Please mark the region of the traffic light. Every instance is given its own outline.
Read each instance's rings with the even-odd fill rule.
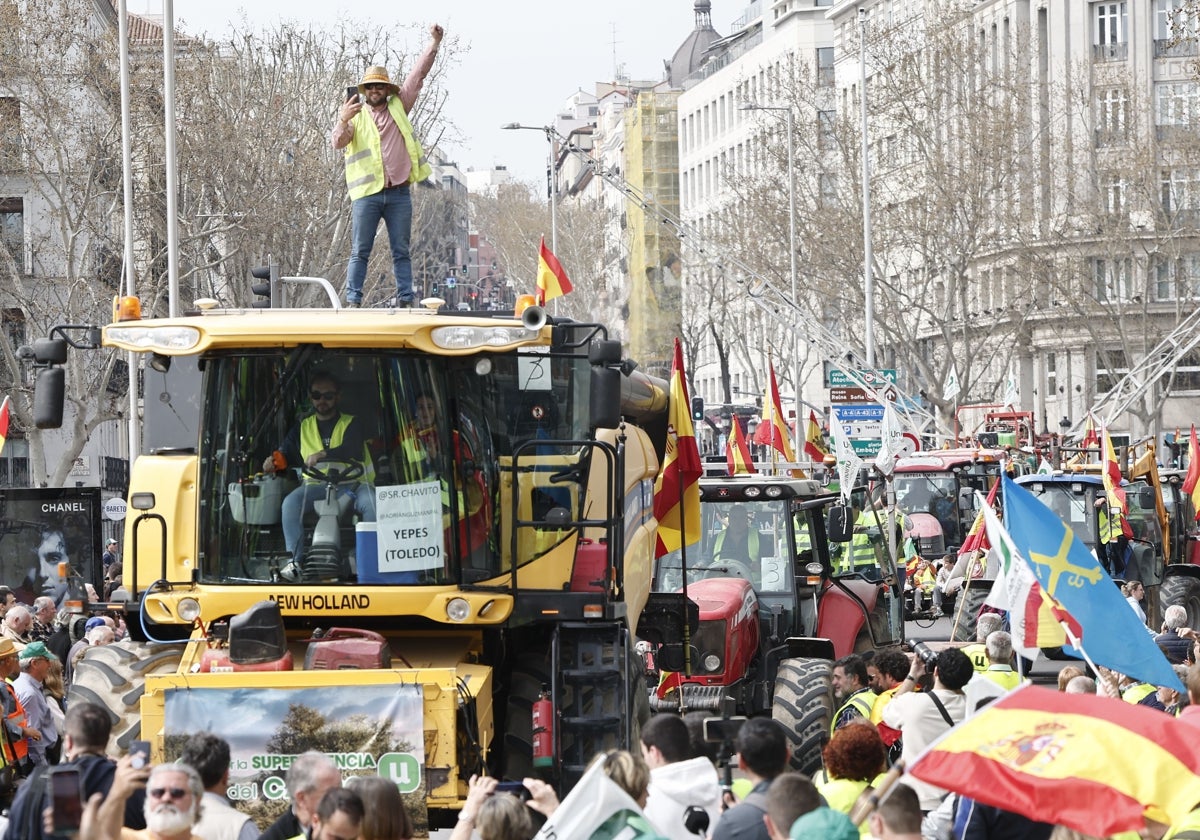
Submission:
[[[260,282],[252,282],[251,291],[260,298],[252,302],[253,308],[269,308],[281,306],[280,290],[279,269],[277,265],[273,263],[267,266],[259,266],[250,270],[253,279]]]
[[[439,283],[436,279],[431,282],[431,287],[430,294],[436,296],[439,292]]]
[[[696,396],[691,398],[692,417],[694,421],[702,421],[704,418],[704,402],[702,397]]]

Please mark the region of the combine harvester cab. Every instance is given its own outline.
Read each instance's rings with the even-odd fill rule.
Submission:
[[[884,541],[871,540],[879,576],[853,570],[846,562],[853,528],[866,491],[855,492],[855,507],[845,508],[815,480],[752,475],[701,479],[701,542],[657,559],[654,594],[643,616],[639,632],[652,684],[651,705],[658,709],[753,716],[770,714],[784,723],[792,742],[794,767],[810,773],[821,764],[820,748],[828,736],[832,712],[831,661],[849,653],[897,646],[903,639],[902,597]],[[728,536],[731,518],[746,521],[746,537]],[[734,560],[726,546],[734,541],[745,545],[745,556]],[[681,617],[689,617],[686,635]],[[682,584],[686,573],[686,603]]]
[[[150,739],[156,761],[175,758],[190,733],[207,729],[231,741],[234,802],[264,825],[288,807],[282,779],[293,758],[308,748],[329,753],[348,775],[374,772],[396,780],[414,814],[426,810],[431,829],[452,824],[473,772],[515,778],[537,773],[566,791],[599,750],[636,745],[637,718],[648,713],[642,673],[632,642],[649,593],[654,549],[653,486],[666,436],[667,385],[632,370],[601,325],[549,320],[538,306],[513,314],[441,312],[430,309],[218,309],[210,303],[177,319],[121,320],[103,329],[103,346],[145,354],[146,451],[131,467],[123,585],[130,595],[126,619],[134,641],[90,649],[77,669],[70,700],[105,704],[117,722],[110,751],[122,753],[134,738]],[[281,442],[322,402],[331,399],[362,428],[363,452],[303,466],[280,460]],[[61,422],[64,348],[43,348],[38,400],[46,425]],[[315,424],[326,451],[347,431],[329,432]],[[297,517],[306,491],[318,501]]]

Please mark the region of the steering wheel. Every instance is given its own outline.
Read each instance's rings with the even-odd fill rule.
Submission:
[[[312,466],[305,465],[300,468],[302,473],[323,483],[340,484],[361,477],[364,473],[364,465],[359,462],[343,460],[326,460]]]
[[[746,563],[736,560],[718,560],[702,568],[707,571],[714,571],[723,572],[725,576],[739,578],[749,581],[753,581],[753,574],[751,569]]]

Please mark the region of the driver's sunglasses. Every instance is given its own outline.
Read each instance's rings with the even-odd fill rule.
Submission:
[[[337,395],[337,391],[320,391],[314,390],[310,392],[310,398],[314,401],[320,400],[331,401],[335,399]]]
[[[380,89],[385,89],[386,85],[379,83],[369,83],[363,85],[363,88],[367,90]]]

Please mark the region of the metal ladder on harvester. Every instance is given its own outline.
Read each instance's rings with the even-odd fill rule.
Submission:
[[[609,749],[630,749],[634,736],[634,712],[628,708],[631,689],[629,682],[636,672],[629,658],[633,655],[627,627],[621,621],[565,622],[556,626],[552,643],[553,659],[558,664],[552,676],[553,697],[558,698],[557,736],[563,789],[572,788],[596,755]]]

